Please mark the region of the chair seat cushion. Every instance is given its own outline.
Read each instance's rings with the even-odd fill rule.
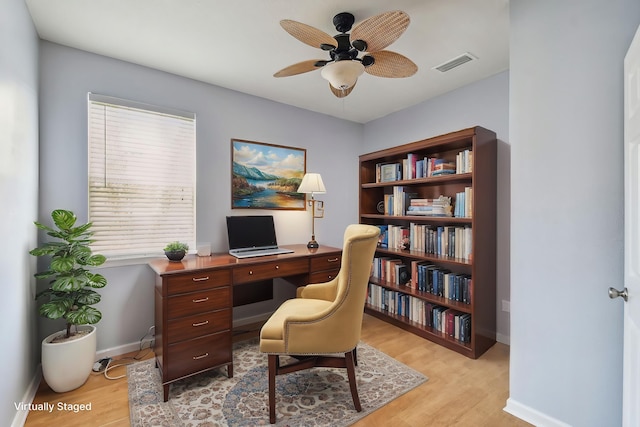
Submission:
[[[294,320],[298,322],[307,320],[311,321],[318,318],[318,315],[331,308],[332,302],[323,300],[297,298],[286,301],[274,312],[266,323],[262,326],[260,337],[260,351],[268,353],[285,353],[285,325],[287,321]]]

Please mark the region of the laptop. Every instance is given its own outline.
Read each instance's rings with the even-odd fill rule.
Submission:
[[[229,248],[229,254],[237,258],[247,258],[261,256],[282,254],[295,252],[292,250],[278,247],[274,223],[273,216],[269,215],[255,215],[251,216],[226,216]]]

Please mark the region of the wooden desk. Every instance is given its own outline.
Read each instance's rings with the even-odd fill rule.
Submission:
[[[214,254],[208,257],[189,255],[180,262],[171,262],[164,258],[155,259],[148,264],[156,272],[155,291],[155,344],[156,364],[160,370],[163,385],[164,401],[168,400],[169,387],[173,381],[226,365],[228,376],[233,377],[232,331],[233,286],[267,279],[284,278],[298,286],[325,282],[335,277],[339,271],[341,259],[341,249],[323,246],[317,249],[309,249],[303,244],[282,246],[295,251],[288,254],[239,259],[227,254]]]

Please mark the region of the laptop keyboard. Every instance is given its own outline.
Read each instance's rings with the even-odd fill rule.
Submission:
[[[230,254],[237,258],[247,258],[261,256],[273,255],[289,253],[295,252],[293,250],[278,248],[276,249],[265,249],[251,250],[247,250],[240,252],[235,252],[229,251]]]

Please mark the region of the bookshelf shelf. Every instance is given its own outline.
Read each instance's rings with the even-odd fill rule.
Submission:
[[[371,278],[370,282],[377,285],[418,298],[425,301],[432,302],[436,304],[452,308],[464,313],[471,313],[471,306],[468,304],[452,300],[425,292],[413,289],[403,285],[399,285],[392,283]]]
[[[388,233],[387,247],[378,246],[365,312],[471,358],[477,358],[495,343],[496,329],[496,136],[494,132],[480,127],[475,127],[362,155],[360,160],[359,222],[378,226]],[[454,212],[456,216],[411,215],[417,209],[437,209],[433,207],[420,208],[441,196],[450,201],[449,215]],[[401,239],[404,244],[411,242],[411,250],[399,248]],[[405,275],[412,281],[401,284]],[[464,210],[458,209],[467,203]]]
[[[382,319],[414,334],[430,340],[458,352],[463,354],[468,357],[473,357],[473,350],[471,346],[454,339],[444,333],[411,321],[401,316],[382,312],[369,305],[365,305],[365,312],[375,317]]]
[[[410,221],[430,223],[457,224],[472,224],[472,218],[440,217],[412,216],[408,215],[402,216],[396,216],[377,214],[369,214],[363,213],[359,216],[362,218],[375,219],[386,221]]]
[[[423,252],[397,249],[378,248],[376,253],[391,256],[405,257],[418,260],[427,261],[432,261],[440,264],[459,267],[472,265],[471,261],[452,257],[429,254]]]

